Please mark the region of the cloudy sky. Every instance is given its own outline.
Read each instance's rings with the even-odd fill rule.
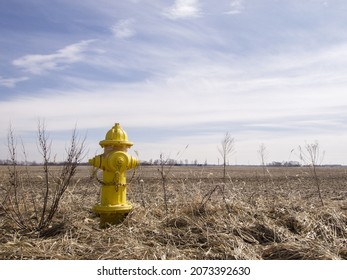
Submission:
[[[61,156],[76,125],[81,135],[87,135],[86,142],[90,156],[101,151],[98,143],[115,122],[120,122],[125,130],[142,160],[156,159],[162,153],[173,158],[189,144],[180,159],[184,160],[217,163],[219,155],[217,147],[227,131],[235,138],[235,154],[229,159],[232,164],[260,164],[258,152],[261,142],[267,147],[267,161],[298,160],[297,147],[318,140],[325,153],[324,163],[347,163],[347,2],[342,0],[137,0],[120,1],[106,0],[49,0],[0,0],[0,158],[7,158],[6,137],[10,124],[26,145],[30,159],[38,159],[35,138],[38,120],[44,120],[53,142],[54,152]]]

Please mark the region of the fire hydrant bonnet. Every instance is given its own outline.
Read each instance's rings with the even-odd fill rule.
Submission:
[[[105,137],[105,140],[103,140],[99,142],[100,146],[104,148],[106,146],[122,146],[129,147],[133,146],[133,142],[128,141],[128,137],[126,133],[121,127],[119,123],[116,123],[107,133]]]

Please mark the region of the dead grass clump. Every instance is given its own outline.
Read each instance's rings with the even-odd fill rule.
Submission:
[[[275,231],[275,229],[269,227],[263,224],[258,224],[248,227],[243,227],[234,229],[234,234],[242,238],[245,242],[253,244],[266,244],[276,242],[280,243],[281,241],[282,243],[283,238],[279,233]]]
[[[234,260],[238,259],[237,257],[237,253],[235,252],[235,248],[237,247],[235,239],[230,236],[228,237],[230,238],[225,238],[224,236],[220,236],[216,235],[217,236],[210,236],[210,241],[208,245],[205,249],[205,253],[201,255],[200,259],[217,260]]]
[[[347,260],[347,246],[343,248],[341,248],[338,252],[338,254],[342,259]]]
[[[289,216],[284,217],[284,219],[279,222],[284,225],[288,230],[295,234],[300,235],[300,233],[302,233],[304,224],[298,219],[298,217],[291,215],[287,215]]]
[[[336,257],[327,250],[314,245],[313,243],[309,244],[294,243],[289,243],[275,244],[271,245],[262,252],[262,258],[266,260],[327,260],[336,259]]]
[[[327,210],[317,214],[317,221],[319,221],[316,226],[314,230],[319,238],[322,238],[331,241],[335,240],[336,238],[340,238],[347,239],[347,217],[343,213],[339,213],[333,210],[327,209]]]
[[[66,222],[59,222],[61,223],[57,223],[50,226],[44,230],[40,232],[40,236],[46,238],[56,236],[60,234],[64,233],[68,230],[69,226]]]
[[[183,217],[175,217],[168,220],[167,225],[167,226],[175,228],[183,228],[188,226],[189,225],[189,221]]]
[[[179,209],[179,212],[192,218],[197,219],[205,217],[213,213],[214,209],[214,207],[207,204],[208,205],[201,205],[201,203],[195,200],[190,203],[181,206],[181,209]]]
[[[310,231],[311,225],[313,222],[308,213],[304,211],[294,211],[289,209],[283,208],[281,210],[282,213],[276,216],[276,218],[272,217],[272,218],[277,225],[286,229],[291,233],[295,234],[295,236],[304,235],[308,232]]]

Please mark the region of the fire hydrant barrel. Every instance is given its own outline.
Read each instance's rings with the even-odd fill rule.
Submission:
[[[135,168],[139,164],[138,160],[127,153],[127,149],[131,147],[133,143],[129,142],[126,132],[121,127],[119,123],[116,123],[106,134],[105,140],[100,141],[100,145],[104,148],[104,153],[95,157],[89,161],[90,164],[99,169],[103,170],[100,201],[93,208],[94,212],[100,216],[100,227],[105,227],[109,224],[111,225],[120,223],[132,209],[132,205],[126,200],[126,192],[127,188],[126,177],[126,171]]]

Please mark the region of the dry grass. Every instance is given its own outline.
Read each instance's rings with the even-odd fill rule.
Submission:
[[[81,167],[74,183],[66,192],[61,203],[54,225],[41,236],[17,230],[10,220],[6,219],[0,208],[0,259],[347,259],[347,204],[346,169],[317,168],[322,186],[322,197],[325,203],[322,207],[314,185],[308,171],[302,168],[270,168],[269,176],[263,177],[261,168],[247,168],[235,167],[228,169],[229,179],[224,185],[222,178],[222,168],[208,167],[173,167],[167,182],[167,213],[159,174],[154,167],[142,167],[128,186],[128,200],[134,204],[134,210],[122,224],[101,230],[98,226],[99,220],[91,211],[91,207],[98,201],[99,184],[89,179],[89,168]],[[0,183],[3,187],[6,181],[6,169],[0,169]],[[32,171],[34,176],[37,171],[34,167]]]

